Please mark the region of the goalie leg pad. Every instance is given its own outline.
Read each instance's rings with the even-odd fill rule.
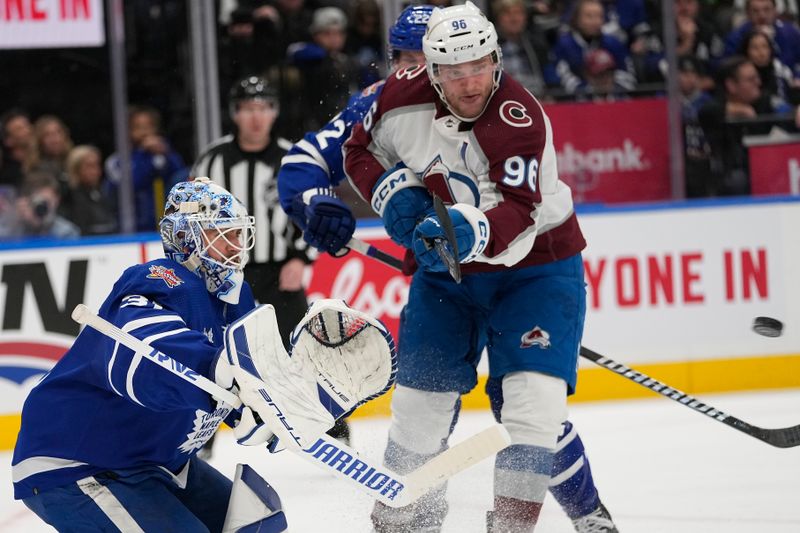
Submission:
[[[274,533],[282,532],[287,530],[287,522],[278,493],[248,465],[237,464],[233,487],[223,528],[223,533],[247,532]]]

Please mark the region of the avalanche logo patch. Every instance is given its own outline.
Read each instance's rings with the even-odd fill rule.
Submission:
[[[527,112],[526,108],[519,102],[511,100],[501,103],[499,110],[499,115],[503,121],[513,127],[522,128],[532,125],[533,121],[532,117]]]
[[[549,333],[536,325],[533,329],[525,333],[521,337],[521,343],[520,348],[529,348],[534,346],[538,346],[542,349],[547,349],[551,346]]]
[[[160,265],[152,265],[149,267],[150,273],[146,277],[150,279],[162,279],[169,288],[173,288],[183,283],[183,280],[177,276],[172,268],[167,268]]]
[[[437,155],[422,173],[422,180],[427,189],[439,196],[445,204],[450,205],[457,203],[466,203],[477,207],[479,205],[480,195],[477,185],[473,180],[464,175],[449,169],[443,162],[441,155]]]

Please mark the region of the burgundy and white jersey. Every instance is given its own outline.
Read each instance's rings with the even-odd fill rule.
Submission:
[[[586,246],[574,212],[570,187],[559,180],[551,125],[539,102],[516,81],[505,75],[482,115],[473,122],[463,122],[451,114],[442,103],[429,81],[423,65],[400,70],[389,78],[382,92],[344,146],[345,168],[348,177],[365,199],[370,200],[375,183],[386,170],[401,162],[420,176],[426,187],[448,204],[464,203],[478,207],[488,218],[491,227],[490,240],[482,255],[462,267],[465,272],[485,271],[547,263],[574,255]]]

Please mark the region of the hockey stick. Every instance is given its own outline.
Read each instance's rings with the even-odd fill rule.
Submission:
[[[442,261],[446,266],[451,276],[456,283],[460,283],[462,278],[459,260],[458,261],[459,253],[452,220],[447,210],[439,196],[434,193],[433,200],[434,210],[441,223],[445,234],[445,238],[434,238],[432,244]],[[447,249],[445,245],[449,243],[452,249],[452,254]]]
[[[387,469],[380,464],[360,456],[357,451],[325,434],[321,435],[314,443],[304,449],[293,445],[295,439],[289,431],[285,420],[280,418],[279,411],[268,415],[274,420],[269,429],[277,429],[276,434],[286,445],[286,449],[366,493],[389,507],[402,507],[410,504],[454,475],[478,463],[503,449],[510,444],[510,436],[503,426],[497,424],[472,436],[438,455],[408,475],[400,475]],[[72,317],[78,323],[89,326],[137,353],[146,355],[149,360],[203,390],[212,396],[235,408],[242,406],[240,399],[234,394],[137,338],[123,331],[94,313],[85,304],[80,304],[73,310]]]
[[[700,401],[684,392],[669,386],[623,364],[601,355],[581,345],[579,352],[580,356],[590,360],[600,366],[666,397],[755,438],[774,446],[782,448],[788,448],[800,445],[800,425],[790,427],[773,429],[757,427]]]
[[[579,352],[581,356],[636,383],[722,423],[769,444],[781,448],[788,448],[800,445],[800,425],[784,428],[770,429],[754,426],[700,401],[684,392],[669,386],[649,376],[599,354],[581,345]]]
[[[403,261],[369,244],[362,240],[355,237],[352,237],[345,246],[365,256],[371,257],[401,272]]]

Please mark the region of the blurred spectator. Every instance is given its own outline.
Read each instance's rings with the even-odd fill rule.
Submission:
[[[334,116],[347,102],[351,93],[356,90],[356,77],[354,65],[349,57],[343,53],[346,38],[347,18],[341,9],[334,7],[325,7],[315,11],[310,29],[312,36],[312,42],[296,43],[290,46],[288,52],[292,64],[299,68],[303,79],[302,91],[306,105],[304,116],[304,130],[317,130]]]
[[[1,240],[4,233],[3,228],[9,228],[15,224],[16,214],[15,203],[17,192],[17,188],[7,185],[0,185],[0,238]],[[2,162],[0,161],[0,166]]]
[[[62,207],[66,217],[78,226],[82,235],[98,235],[115,233],[118,228],[116,211],[114,207],[117,200],[103,188],[102,158],[99,149],[90,145],[79,145],[71,150],[66,160],[66,170],[69,181],[70,193]]]
[[[793,104],[797,104],[797,94],[800,87],[800,79],[794,78],[791,71],[776,55],[775,47],[770,38],[763,30],[755,29],[744,35],[740,49],[740,54],[750,60],[756,68],[760,76],[762,92],[771,99],[771,103],[774,110],[780,113],[792,111]]]
[[[604,49],[614,58],[615,66],[614,78],[616,83],[628,90],[635,88],[636,81],[631,60],[625,45],[613,36],[603,34],[604,12],[603,4],[598,0],[578,0],[570,20],[570,29],[561,36],[552,52],[553,60],[546,70],[546,81],[552,85],[560,84],[567,93],[574,94],[586,91],[587,81],[584,76],[585,67],[584,60],[589,51],[595,49]]]
[[[601,0],[603,8],[603,33],[614,37],[627,46],[632,53],[637,53],[644,46],[643,39],[652,32],[647,15],[644,0]],[[581,0],[572,0],[563,15],[569,20],[573,18]]]
[[[542,34],[535,33],[528,28],[528,16],[525,6],[524,0],[496,0],[492,5],[499,42],[502,54],[504,71],[518,81],[540,99],[547,95],[543,72],[543,67],[547,64],[548,46]]]
[[[346,41],[345,52],[354,59],[358,69],[358,88],[364,88],[383,78],[386,68],[386,59],[384,53],[383,35],[380,18],[380,10],[375,0],[354,0],[351,5],[350,22]]]
[[[746,0],[746,8],[747,21],[729,34],[726,38],[725,49],[725,55],[730,56],[738,53],[745,35],[755,29],[760,29],[772,39],[777,49],[777,56],[783,63],[791,69],[794,77],[800,78],[800,29],[793,25],[778,19],[775,0]]]
[[[585,92],[579,95],[578,100],[607,101],[612,101],[627,98],[627,90],[614,80],[616,67],[614,59],[608,51],[600,48],[588,51],[585,60],[584,77],[587,82]]]
[[[699,110],[711,100],[711,95],[703,90],[703,81],[704,74],[701,61],[693,55],[685,55],[678,58],[678,82],[681,95],[684,150],[685,188],[687,198],[716,196],[717,190],[717,185],[714,180],[714,176],[711,171],[711,150],[699,120]]]
[[[60,203],[60,187],[55,177],[49,173],[37,170],[28,173],[20,189],[20,196],[16,201],[16,216],[11,224],[0,226],[0,238],[42,237],[65,238],[72,238],[80,236],[80,230],[73,223],[57,214]]]
[[[263,76],[280,91],[281,99],[280,104],[281,114],[275,129],[286,132],[287,136],[301,136],[304,131],[302,122],[308,108],[302,97],[303,82],[299,69],[288,62],[287,51],[291,44],[311,41],[310,28],[314,10],[304,0],[229,0],[222,3],[220,17],[225,29],[219,42],[220,86],[233,86],[235,82],[252,74]],[[225,111],[222,116],[228,118],[227,101],[221,102]]]
[[[674,8],[676,21],[677,45],[677,52],[678,56],[694,55],[703,65],[703,76],[701,80],[704,88],[710,90],[713,86],[713,79],[707,74],[716,67],[724,52],[724,41],[717,31],[715,26],[700,14],[700,0],[674,0]]]
[[[762,94],[760,78],[755,66],[747,59],[741,56],[735,56],[723,60],[718,73],[719,83],[719,94],[700,109],[698,117],[711,149],[712,157],[711,163],[717,185],[717,195],[748,195],[750,191],[747,149],[743,145],[742,140],[745,135],[766,134],[771,130],[771,123],[755,120],[760,115],[771,114],[773,110],[769,98]]]
[[[179,154],[172,149],[167,141],[160,133],[160,114],[153,108],[142,106],[134,106],[129,109],[129,132],[132,151],[131,156],[131,174],[133,185],[136,232],[155,231],[158,221],[162,215],[166,192],[170,189],[173,184],[186,178],[188,170]],[[115,195],[121,177],[120,162],[117,154],[113,154],[105,161],[106,171]]]
[[[166,130],[165,135],[174,140],[173,149],[182,154],[190,154],[194,148],[193,132],[194,128],[192,102],[195,94],[191,76],[187,74],[190,68],[189,35],[187,22],[190,2],[179,0],[137,0],[123,2],[125,21],[125,41],[128,90],[128,101],[148,105],[158,110]],[[93,134],[81,138],[95,140],[97,136]],[[105,153],[110,153],[114,148],[108,147]]]
[[[15,188],[20,187],[29,164],[32,159],[35,148],[35,139],[32,126],[28,115],[24,110],[14,108],[7,111],[0,118],[0,140],[2,140],[2,155],[0,163],[0,185],[8,185]]]
[[[776,0],[775,2],[777,15],[785,21],[797,23],[800,12],[800,2],[797,0]],[[745,9],[746,0],[734,0],[734,5],[737,10],[743,13]]]
[[[51,174],[57,178],[61,187],[62,199],[67,197],[69,188],[66,173],[66,158],[73,145],[69,130],[62,120],[53,115],[45,115],[36,120],[34,127],[36,142],[35,149],[32,154],[32,160],[28,166],[31,169],[42,170]]]
[[[228,14],[220,14],[225,17],[226,30],[220,40],[220,44],[224,51],[220,52],[226,60],[221,65],[225,74],[225,79],[243,77],[245,73],[254,72],[264,73],[272,66],[277,64],[283,59],[288,43],[284,37],[281,12],[271,3],[261,0],[237,0]],[[303,34],[300,38],[305,38],[308,34]]]
[[[564,14],[570,4],[570,0],[533,0],[530,4],[530,16],[532,31],[537,34],[543,34],[548,45],[553,47],[558,37],[558,33],[565,15]]]

